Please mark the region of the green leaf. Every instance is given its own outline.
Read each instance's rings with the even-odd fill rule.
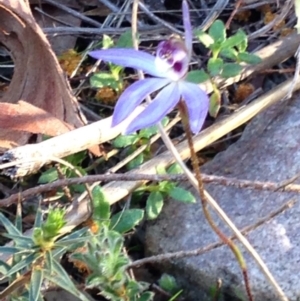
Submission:
[[[209,110],[210,117],[211,116],[215,118],[217,115],[221,106],[221,96],[219,91],[214,91],[210,97]]]
[[[31,276],[29,288],[29,301],[37,301],[40,295],[41,288],[43,279],[43,271],[40,269],[33,269]]]
[[[53,257],[51,251],[47,250],[49,251],[46,251],[45,256],[46,269],[48,270],[50,274],[53,272]]]
[[[26,252],[25,253],[27,252],[25,251],[30,252],[32,251],[25,250],[22,248],[15,247],[5,246],[0,246],[0,253],[10,254],[14,254],[22,252]]]
[[[162,181],[158,183],[158,190],[163,193],[168,193],[175,187],[175,183],[174,182],[166,181]]]
[[[23,234],[5,217],[0,211],[0,221],[5,228],[8,233],[11,234],[20,236]]]
[[[146,206],[146,210],[147,218],[151,220],[157,218],[157,217],[160,213],[163,207],[163,196],[160,192],[156,191],[155,192],[151,192],[147,200]]]
[[[238,51],[241,52],[245,52],[248,46],[248,41],[247,36],[243,41],[243,42],[238,45],[237,46]]]
[[[5,233],[1,235],[3,235],[3,236],[11,239],[15,242],[16,246],[24,248],[25,247],[31,247],[33,244],[32,238],[22,235],[17,235],[6,233]]]
[[[110,36],[104,34],[103,36],[102,43],[102,48],[105,49],[112,47],[114,44],[113,40],[110,37]]]
[[[239,29],[235,34],[224,41],[221,45],[221,49],[232,49],[230,48],[236,47],[240,45],[244,45],[245,41],[247,41],[247,36],[243,30]]]
[[[2,276],[6,277],[6,276],[8,272],[11,268],[12,267],[5,262],[6,261],[0,260],[0,272],[1,276],[0,280],[3,280],[3,277]]]
[[[120,83],[119,79],[114,76],[113,74],[106,72],[100,72],[92,75],[90,79],[90,85],[95,88],[111,87],[113,89],[117,91],[119,90]]]
[[[159,286],[164,290],[172,294],[176,293],[179,289],[179,288],[176,281],[174,277],[165,273],[164,273],[158,281]]]
[[[153,126],[140,130],[139,134],[137,135],[141,138],[149,138],[158,133],[158,127],[157,125],[153,125]],[[165,127],[168,123],[169,122],[169,118],[165,116],[161,121],[162,125]]]
[[[216,20],[210,27],[208,31],[208,34],[213,38],[214,42],[224,42],[226,38],[226,31],[225,26],[223,22],[219,20]]]
[[[22,223],[22,209],[21,202],[18,202],[17,207],[15,221],[15,226],[22,234],[22,228],[23,230]]]
[[[221,73],[221,76],[226,79],[232,77],[236,76],[240,74],[242,70],[242,66],[238,65],[240,64],[232,63],[225,63],[223,69]]]
[[[165,168],[164,164],[158,164],[155,168],[157,174],[162,175],[166,174],[167,172]]]
[[[85,227],[81,229],[73,232],[59,240],[59,243],[64,243],[70,240],[72,240],[80,238],[87,233],[87,227],[86,229]]]
[[[130,135],[121,135],[116,138],[113,142],[113,146],[117,148],[123,148],[128,146],[131,145],[135,144],[139,139],[138,135],[136,134],[132,134]]]
[[[86,151],[82,151],[68,156],[64,159],[67,161],[71,164],[75,166],[80,166],[83,161],[86,157],[87,153]]]
[[[119,38],[116,42],[115,46],[118,48],[133,48],[133,46],[132,31],[130,30],[127,31],[121,34]]]
[[[53,283],[60,287],[69,292],[78,298],[83,301],[89,301],[89,300],[84,294],[79,291],[71,280],[69,276],[59,263],[55,260],[53,260],[53,273],[51,274],[46,270],[45,269],[44,276],[46,278]]]
[[[55,167],[51,167],[53,168],[50,168],[44,172],[42,174],[39,178],[38,180],[38,184],[42,184],[49,183],[53,182],[58,179],[58,173],[56,168]]]
[[[110,228],[120,233],[124,233],[134,228],[143,219],[144,215],[144,211],[140,209],[128,209],[126,210],[118,213],[114,215],[111,219],[111,223]]]
[[[208,34],[200,30],[196,30],[195,33],[195,35],[204,46],[208,48],[213,44],[214,44],[214,41],[212,37]]]
[[[183,290],[181,290],[179,291],[172,296],[168,301],[174,301],[178,300],[178,297],[182,294]]]
[[[187,73],[186,81],[198,84],[204,82],[209,79],[209,75],[203,70],[194,70]]]
[[[208,61],[207,68],[210,75],[211,76],[213,77],[219,75],[221,73],[224,64],[222,59],[220,58],[210,58]]]
[[[172,164],[167,170],[167,173],[170,174],[179,174],[183,173],[183,171],[181,167],[178,163],[176,163]]]
[[[258,56],[257,55],[246,52],[242,52],[238,54],[238,60],[252,65],[257,64],[262,62],[261,58]]]
[[[222,49],[220,52],[220,56],[236,61],[237,59],[238,52],[234,49],[233,48],[229,48],[227,49]]]
[[[144,162],[144,155],[145,154],[141,153],[132,160],[126,165],[127,169],[130,170],[134,169],[139,166]]]
[[[40,257],[41,257],[41,255],[37,256],[36,254],[30,254],[30,255],[23,259],[12,267],[8,272],[6,276],[8,277],[25,268],[30,269],[31,265],[34,261]]]
[[[93,211],[92,209],[93,214],[92,219],[99,222],[104,222],[109,220],[110,216],[110,204],[107,198],[100,187],[101,186],[97,186],[93,189],[92,193],[93,197],[92,205],[93,203]]]
[[[137,300],[138,301],[149,301],[153,300],[154,296],[154,293],[152,292],[144,292],[144,294],[143,292]]]
[[[35,220],[33,228],[40,228],[42,226],[43,220],[43,214],[41,209],[41,205],[39,203],[39,206],[36,212]]]
[[[175,187],[170,191],[169,195],[174,199],[178,201],[184,202],[185,203],[195,203],[196,201],[195,197],[188,191],[180,187]]]

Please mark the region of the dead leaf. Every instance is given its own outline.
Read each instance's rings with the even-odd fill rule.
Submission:
[[[20,99],[36,107],[35,111],[38,115],[30,114],[32,121],[30,127],[28,122],[24,126],[23,131],[15,131],[16,128],[20,129],[21,122],[13,118],[17,123],[11,128],[6,126],[0,125],[0,149],[19,145],[23,145],[27,143],[33,132],[39,132],[39,129],[48,128],[47,123],[51,114],[53,123],[55,118],[67,123],[72,127],[80,127],[85,123],[78,114],[78,104],[75,98],[72,96],[71,91],[55,56],[47,39],[33,17],[26,0],[0,0],[0,42],[4,44],[9,50],[15,65],[14,74],[8,89],[0,101],[0,120],[4,120],[7,117],[3,116],[10,110],[16,112],[16,108],[24,108],[24,103],[17,104]],[[47,118],[41,120],[39,108],[48,113]],[[28,117],[17,115],[24,121]],[[33,131],[33,124],[40,125]],[[11,106],[10,108],[8,104],[14,104],[18,107]],[[56,128],[60,128],[61,124]]]
[[[67,132],[72,128],[67,124],[45,111],[24,101],[19,101],[17,104],[3,103],[0,104],[0,108],[1,112],[0,117],[0,127],[2,128],[6,127],[18,131],[24,131],[36,134],[46,134],[50,136],[56,136]]]

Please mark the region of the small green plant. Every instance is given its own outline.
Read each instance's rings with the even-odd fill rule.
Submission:
[[[117,301],[150,301],[153,297],[153,293],[145,290],[150,286],[146,283],[136,281],[130,277],[126,270],[130,260],[128,256],[123,252],[124,246],[124,239],[122,234],[137,225],[143,217],[143,210],[137,209],[128,209],[114,216],[110,219],[111,215],[109,202],[99,187],[93,190],[93,209],[92,220],[98,223],[98,231],[93,234],[89,239],[85,248],[71,255],[71,259],[77,261],[82,262],[90,272],[86,280],[86,288],[98,288],[101,295],[105,296],[108,300]]]
[[[160,182],[142,186],[136,190],[136,193],[145,192],[149,192],[149,194],[146,203],[146,212],[147,218],[151,220],[157,218],[161,211],[163,207],[164,201],[168,196],[175,200],[186,203],[196,203],[195,197],[191,193],[191,192],[181,187],[179,187],[177,183],[169,181],[162,181]],[[165,170],[164,168],[158,167],[157,170],[158,174],[173,174],[182,172],[180,168],[176,163]]]
[[[113,230],[110,230],[106,225],[102,225],[98,232],[88,240],[86,251],[72,254],[72,259],[80,261],[84,263],[90,271],[90,275],[86,278],[86,288],[97,288],[100,290],[100,294],[104,296],[109,300],[116,301],[124,301],[128,300],[135,301],[148,301],[153,299],[153,292],[146,291],[149,287],[148,283],[138,282],[131,278],[126,271],[126,267],[130,262],[129,258],[123,253],[123,246],[124,240],[121,234]]]
[[[60,232],[65,223],[64,216],[66,212],[62,209],[50,209],[46,219],[43,223],[42,213],[40,209],[37,210],[33,233],[31,237],[23,234],[19,216],[16,220],[16,225],[13,224],[0,212],[0,221],[7,232],[2,235],[14,241],[12,246],[0,246],[0,252],[10,254],[13,258],[11,265],[2,261],[0,262],[2,279],[8,279],[9,283],[8,287],[0,293],[0,300],[4,299],[9,295],[12,300],[28,300],[30,301],[43,300],[42,293],[42,283],[46,280],[58,286],[85,301],[89,300],[83,293],[78,290],[60,263],[60,259],[65,252],[74,250],[86,240],[87,229],[82,229],[74,232],[60,239]]]
[[[226,29],[224,23],[217,19],[209,28],[207,33],[201,30],[196,30],[195,34],[201,43],[210,50],[211,56],[207,63],[206,71],[202,70],[195,70],[188,73],[187,80],[192,82],[199,83],[203,82],[207,80],[211,80],[214,90],[210,98],[210,106],[209,111],[211,116],[216,116],[220,108],[221,96],[220,92],[214,83],[213,77],[219,76],[225,79],[236,76],[241,73],[242,69],[241,63],[254,64],[261,62],[261,59],[257,56],[246,51],[248,44],[248,39],[246,34],[243,30],[239,29],[233,36],[227,37]]]

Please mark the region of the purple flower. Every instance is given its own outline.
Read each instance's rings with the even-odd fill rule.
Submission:
[[[156,51],[156,57],[145,52],[132,49],[113,49],[90,51],[89,55],[97,59],[101,59],[118,65],[142,70],[153,77],[140,80],[134,83],[123,92],[118,101],[115,108],[112,120],[112,126],[116,126],[129,116],[136,107],[150,94],[158,90],[160,90],[151,103],[137,116],[133,120],[125,130],[124,133],[128,134],[140,129],[154,125],[158,122],[177,105],[180,100],[184,100],[188,110],[190,126],[193,133],[198,133],[203,124],[208,111],[209,99],[206,93],[196,84],[188,82],[184,80],[187,74],[192,51],[192,30],[190,20],[188,5],[186,0],[183,0],[182,5],[183,17],[183,21],[185,32],[185,43],[179,38],[172,37],[168,40],[160,42]]]

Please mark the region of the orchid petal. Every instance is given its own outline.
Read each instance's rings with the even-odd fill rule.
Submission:
[[[153,125],[157,123],[170,111],[176,106],[180,99],[180,95],[177,83],[171,83],[160,91],[153,101],[146,107],[144,111],[137,116],[127,128],[125,131],[125,135],[136,131],[142,128],[145,128]]]
[[[179,89],[182,97],[186,104],[188,110],[190,125],[191,129],[194,134],[198,133],[202,127],[208,112],[209,104],[209,98],[207,94],[197,85],[192,83],[184,82],[179,82]]]
[[[183,0],[182,5],[183,18],[183,22],[185,33],[185,44],[188,51],[189,57],[191,57],[192,48],[192,44],[193,34],[192,28],[190,20],[189,8],[186,0]]]
[[[160,71],[162,70],[157,70],[155,63],[155,57],[145,52],[127,48],[113,48],[109,49],[90,51],[89,55],[96,59],[101,60],[107,61],[124,67],[128,67],[143,71],[148,74],[158,77],[165,77],[165,74]]]
[[[112,126],[116,126],[131,114],[132,112],[146,97],[148,95],[168,84],[170,81],[169,79],[153,78],[149,78],[141,80],[134,83],[127,88],[121,95],[115,107],[115,108],[112,120]]]

